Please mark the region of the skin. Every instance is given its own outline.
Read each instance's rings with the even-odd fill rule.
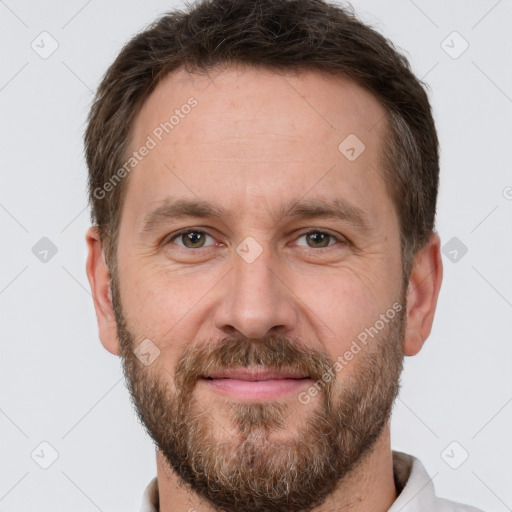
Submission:
[[[191,75],[180,69],[161,81],[144,105],[135,122],[132,144],[134,150],[144,143],[153,130],[193,95],[199,103],[137,166],[129,176],[121,218],[118,246],[119,282],[123,308],[131,330],[141,339],[150,338],[161,351],[151,371],[172,374],[176,363],[188,344],[217,339],[238,332],[255,340],[274,332],[305,340],[334,359],[343,354],[361,331],[375,323],[400,296],[402,274],[398,216],[381,177],[381,143],[385,125],[385,110],[371,94],[346,79],[330,77],[313,71],[281,74],[241,67],[209,72],[211,77]],[[371,454],[317,510],[386,511],[396,498],[388,422]],[[435,234],[415,258],[407,295],[407,322],[403,348],[404,356],[417,354],[430,333],[442,279],[439,235]],[[110,290],[110,279],[96,227],[87,231],[88,250],[87,272],[94,298],[101,342],[112,354],[120,354]],[[327,218],[301,219],[278,218],[279,209],[293,199],[330,199],[344,197],[366,213],[371,228],[367,233],[343,220]],[[168,196],[206,200],[227,208],[232,215],[219,219],[194,218],[169,220],[150,233],[141,233],[144,217]],[[157,450],[157,464],[161,511],[186,510],[192,506],[198,511],[213,510],[182,486]],[[159,242],[186,227],[207,232],[206,247],[195,249]],[[204,386],[197,389],[196,400],[213,414],[219,427],[226,426],[225,410],[217,393]],[[365,143],[365,151],[353,162],[340,153],[337,146],[351,133]],[[249,236],[255,239],[263,251],[253,263],[246,263],[235,250]],[[328,247],[308,247],[306,232],[327,232],[335,236]],[[292,427],[307,418],[308,407],[299,408],[287,419]],[[342,371],[349,376],[357,371],[357,357]]]

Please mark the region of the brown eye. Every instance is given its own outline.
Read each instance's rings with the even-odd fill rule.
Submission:
[[[182,247],[194,249],[195,248],[201,248],[205,246],[206,238],[207,237],[213,238],[211,236],[202,231],[196,230],[191,230],[182,232],[172,237],[169,242]]]
[[[332,234],[320,231],[311,231],[300,236],[299,239],[304,237],[306,241],[306,246],[312,248],[324,248],[334,244],[339,240]],[[297,244],[303,246],[305,244]]]
[[[332,237],[325,233],[315,232],[306,235],[306,239],[309,245],[313,247],[325,247],[329,245],[329,242]]]

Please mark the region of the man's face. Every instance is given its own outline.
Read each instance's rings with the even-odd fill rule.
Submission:
[[[249,69],[229,69],[204,77],[179,71],[164,79],[147,100],[136,120],[132,143],[134,151],[152,138],[155,144],[130,174],[122,211],[118,245],[118,273],[114,278],[114,300],[121,352],[134,401],[140,415],[158,447],[176,473],[212,504],[242,510],[302,510],[320,503],[372,448],[389,416],[400,375],[405,318],[405,291],[402,286],[398,217],[382,180],[381,148],[385,111],[370,94],[348,81],[311,72],[281,75]],[[179,120],[167,134],[157,129],[179,109]],[[208,203],[210,207],[184,208],[185,202]],[[142,341],[145,352],[141,362],[134,352]],[[193,108],[182,108],[192,96],[197,103]],[[321,213],[327,204],[339,214]]]

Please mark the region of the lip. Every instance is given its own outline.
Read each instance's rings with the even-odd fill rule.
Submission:
[[[285,379],[299,379],[308,378],[308,376],[302,373],[296,372],[289,370],[258,369],[250,368],[238,368],[234,369],[228,369],[210,373],[204,378],[217,379],[232,379],[255,382],[256,381],[278,380]]]
[[[309,376],[297,372],[286,370],[265,370],[242,368],[213,372],[206,376],[201,377],[200,381],[209,389],[242,401],[256,401],[276,399],[287,395],[294,392],[298,393],[303,387],[311,383]]]

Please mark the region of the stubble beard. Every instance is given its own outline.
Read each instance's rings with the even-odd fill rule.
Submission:
[[[124,371],[130,393],[139,418],[172,469],[191,490],[218,510],[245,512],[290,512],[309,511],[323,503],[336,488],[371,452],[390,416],[393,403],[399,391],[399,378],[402,370],[405,321],[405,307],[392,318],[386,328],[356,356],[350,373],[344,368],[332,379],[326,382],[325,375],[331,373],[335,363],[324,353],[304,346],[285,337],[273,336],[260,340],[232,337],[188,347],[179,359],[173,375],[155,365],[145,367],[134,354],[136,338],[128,329],[116,290],[113,299]],[[267,401],[258,403],[221,401],[212,409],[198,401],[195,391],[198,378],[213,370],[254,366],[261,365],[266,368],[303,370],[313,381],[322,383],[317,400],[304,405],[293,395],[285,401]],[[287,419],[298,412],[301,420],[290,426]],[[222,412],[222,425],[214,416]]]

